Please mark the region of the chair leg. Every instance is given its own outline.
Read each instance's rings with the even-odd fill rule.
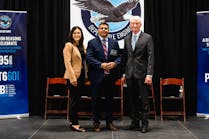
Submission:
[[[46,120],[46,113],[45,111],[44,119]]]
[[[44,117],[45,121],[47,118],[47,109],[48,105],[47,107],[47,101],[45,101],[45,112]]]
[[[157,120],[156,110],[154,116],[155,114],[155,120]]]
[[[120,101],[121,105],[120,103],[121,109],[121,113],[120,118],[122,121],[123,117],[123,84],[121,82],[120,91]]]
[[[153,95],[153,107],[155,120],[157,120],[156,109],[155,103],[155,99]]]
[[[161,111],[161,115],[160,113],[161,121],[163,121],[163,117],[162,110]]]
[[[184,124],[186,121],[186,115],[185,111],[183,116],[184,120]]]
[[[46,110],[45,112],[44,119],[46,120],[47,119],[46,114]]]

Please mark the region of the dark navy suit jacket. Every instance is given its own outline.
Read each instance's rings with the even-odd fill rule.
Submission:
[[[118,42],[110,38],[108,38],[108,54],[107,59],[105,58],[104,51],[101,41],[99,37],[96,37],[88,42],[88,44],[86,54],[86,58],[88,65],[89,71],[88,69],[88,74],[89,80],[93,83],[99,83],[103,80],[104,76],[104,71],[101,67],[101,63],[106,62],[115,62],[117,65],[114,69],[110,70],[110,75],[115,81],[118,77],[119,79],[119,69],[121,62],[121,56],[119,47]]]

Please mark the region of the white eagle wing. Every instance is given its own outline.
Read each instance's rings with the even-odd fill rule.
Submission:
[[[130,0],[121,4],[115,8],[115,11],[120,11],[121,14],[126,14],[127,12],[135,7],[139,1],[140,0]]]

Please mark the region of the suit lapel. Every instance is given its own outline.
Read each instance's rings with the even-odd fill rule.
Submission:
[[[130,53],[133,54],[133,51],[131,43],[132,39],[132,35],[129,35],[127,39],[128,40],[127,45],[128,43],[128,48],[127,48]]]
[[[80,59],[82,59],[81,56],[79,49],[78,50],[77,46],[73,46],[73,48],[76,53]]]
[[[112,42],[111,44],[109,37],[108,39],[108,57],[109,59],[111,49],[112,47]]]
[[[136,49],[141,46],[140,43],[142,42],[143,38],[143,33],[142,31],[136,43],[135,48]]]
[[[98,46],[100,46],[100,50],[103,55],[104,59],[105,57],[104,50],[102,44],[102,43],[99,37],[97,37]],[[109,42],[108,43],[108,57],[109,55]],[[107,40],[109,41],[109,39]],[[96,44],[96,46],[97,46],[97,45]]]

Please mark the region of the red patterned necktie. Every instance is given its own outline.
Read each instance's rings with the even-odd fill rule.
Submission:
[[[106,39],[102,39],[102,44],[104,51],[105,58],[107,59],[108,51],[108,49],[106,45]]]
[[[106,39],[102,39],[102,44],[104,51],[104,52],[105,57],[107,60],[108,50],[106,43]],[[107,74],[105,75],[109,74],[109,70],[104,70],[104,74]]]

